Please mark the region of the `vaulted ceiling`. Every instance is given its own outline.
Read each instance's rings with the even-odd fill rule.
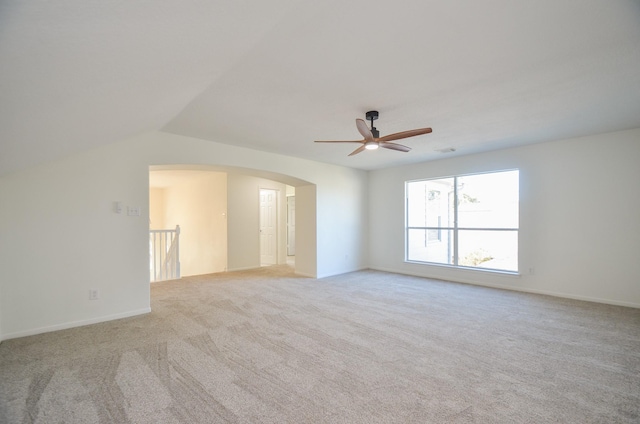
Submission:
[[[407,0],[385,1],[235,0],[79,0],[43,1],[1,0],[0,9],[0,175],[97,146],[156,130],[363,169],[372,169],[539,142],[640,127],[640,0],[540,0],[533,2],[505,0]],[[347,157],[357,145],[313,143],[316,139],[360,139],[354,120],[373,108],[381,113],[376,125],[382,135],[415,128],[432,127],[434,133],[401,141],[413,149],[409,154],[385,149]],[[439,149],[456,148],[454,153],[439,153]]]

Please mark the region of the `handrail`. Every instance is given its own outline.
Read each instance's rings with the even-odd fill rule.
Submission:
[[[153,282],[180,278],[179,243],[180,228],[178,224],[174,230],[170,229],[166,230],[150,230],[150,280]]]

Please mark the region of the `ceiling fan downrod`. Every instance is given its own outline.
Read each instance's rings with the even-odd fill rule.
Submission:
[[[379,111],[369,111],[365,113],[366,119],[370,120],[371,130],[372,134],[374,138],[379,138],[379,131],[374,127],[373,122],[374,120],[378,119],[379,115]]]

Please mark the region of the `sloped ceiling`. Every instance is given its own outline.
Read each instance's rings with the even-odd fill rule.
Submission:
[[[533,2],[502,0],[461,1],[398,0],[393,2],[280,0],[263,1],[247,0],[184,1],[172,0],[106,1],[88,0],[34,1],[5,0],[0,3],[0,175],[90,148],[156,130],[363,169],[373,169],[446,157],[437,150],[455,147],[457,155],[544,141],[640,127],[640,0],[540,0]],[[312,143],[317,139],[359,139],[354,120],[373,108],[381,112],[376,127],[384,134],[429,126],[434,133],[402,141],[413,149],[409,154],[384,149],[346,157],[357,145]]]

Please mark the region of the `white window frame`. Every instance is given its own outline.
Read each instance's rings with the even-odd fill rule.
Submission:
[[[516,232],[518,239],[519,246],[519,227],[501,227],[497,228],[481,227],[459,227],[458,222],[458,178],[487,174],[495,174],[504,172],[517,171],[519,174],[519,169],[506,169],[500,170],[440,177],[411,180],[405,181],[405,262],[476,270],[512,274],[519,275],[519,260],[516,270],[508,270],[495,268],[479,267],[459,264],[459,246],[458,239],[459,231],[495,231]],[[453,226],[409,226],[409,201],[408,184],[416,182],[433,181],[453,178]],[[441,234],[447,231],[452,231],[453,235],[453,264],[438,262],[409,259],[409,232],[412,230],[436,230]]]

